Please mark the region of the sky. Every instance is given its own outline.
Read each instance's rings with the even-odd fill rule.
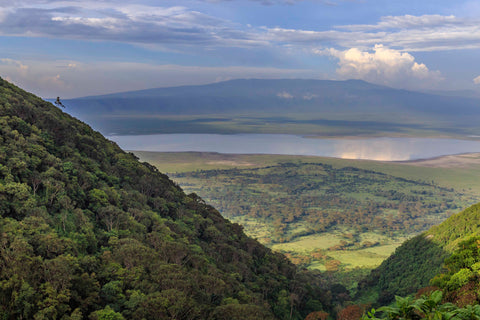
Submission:
[[[480,90],[480,0],[473,0],[261,0],[52,0],[0,0],[0,77],[45,98],[57,97],[68,98],[160,87],[209,83],[240,78],[359,79],[396,88],[415,90]]]

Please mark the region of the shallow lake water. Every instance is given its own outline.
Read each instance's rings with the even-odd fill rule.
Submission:
[[[480,152],[480,141],[448,139],[424,138],[366,138],[344,139],[323,139],[293,135],[277,134],[239,134],[231,135],[209,134],[153,134],[155,135],[111,136],[107,137],[118,143],[124,150],[139,151],[179,152],[190,151],[249,154],[273,154],[306,155],[335,157],[349,159],[363,159],[389,161],[411,160],[436,157],[443,155],[476,152]]]

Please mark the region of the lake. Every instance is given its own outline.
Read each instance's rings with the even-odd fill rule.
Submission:
[[[153,134],[155,135],[111,136],[107,138],[116,142],[123,150],[140,151],[179,152],[189,151],[249,154],[273,154],[306,155],[336,157],[347,159],[363,159],[387,161],[399,161],[420,159],[452,154],[480,152],[480,141],[468,140],[425,138],[365,138],[343,139],[323,139],[293,135],[279,134],[238,134],[232,135],[210,134]]]

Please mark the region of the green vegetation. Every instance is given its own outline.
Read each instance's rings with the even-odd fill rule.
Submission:
[[[439,245],[447,251],[451,252],[459,247],[459,242],[465,241],[470,237],[476,235],[480,235],[480,204],[476,204],[466,209],[460,213],[454,215],[441,224],[433,227],[426,233],[428,237],[432,239],[432,241]]]
[[[377,310],[373,309],[363,316],[361,320],[366,320],[370,319],[375,320],[397,320],[418,320],[422,319],[431,320],[446,320],[450,319],[455,320],[463,320],[480,319],[480,305],[469,305],[462,308],[454,304],[442,302],[443,295],[442,291],[434,291],[428,295],[424,295],[417,299],[397,297],[394,305],[381,307]]]
[[[396,298],[396,304],[367,312],[364,319],[478,319],[480,294],[480,204],[473,206],[405,243],[394,254],[356,286],[375,262],[382,259],[412,232],[418,232],[474,201],[480,192],[474,155],[461,168],[424,168],[432,163],[390,164],[345,161],[312,157],[279,161],[280,157],[269,158],[268,163],[259,164],[266,156],[251,156],[207,165],[223,167],[192,171],[186,165],[176,175],[178,181],[193,193],[186,195],[176,184],[150,164],[139,162],[135,155],[124,152],[97,132],[48,103],[0,79],[0,319],[326,319],[333,316],[343,320],[360,318],[373,296],[377,303],[389,303],[396,294],[409,295],[430,282],[435,288],[422,290],[431,294],[416,298]],[[246,236],[239,224],[229,222],[197,195],[207,191],[207,200],[217,205],[234,219],[245,225],[245,229],[276,250],[285,252],[297,265],[330,272],[308,271],[297,267],[286,258]],[[350,292],[357,292],[357,300],[363,305],[352,305]],[[209,161],[206,154],[199,162]],[[446,269],[441,269],[444,256]]]
[[[476,204],[459,213],[452,216],[442,223],[411,239],[400,246],[391,257],[386,260],[358,285],[357,300],[365,302],[374,302],[384,304],[391,302],[396,294],[402,296],[414,293],[419,289],[429,285],[431,279],[444,270],[443,262],[446,257],[446,266],[449,271],[455,273],[459,270],[458,266],[453,266],[451,259],[457,259],[459,254],[455,254],[450,257],[455,250],[460,250],[460,255],[471,257],[475,255],[471,252],[477,244],[471,237],[480,236],[480,204]],[[478,256],[469,259],[466,263],[472,265],[477,262]],[[471,276],[464,269],[458,276]],[[434,284],[444,287],[437,279]],[[441,277],[446,281],[451,278]]]
[[[188,186],[189,191],[198,193],[228,217],[234,220],[238,216],[246,216],[267,222],[274,227],[270,239],[261,239],[265,242],[289,242],[300,237],[345,228],[345,232],[352,231],[344,235],[346,243],[340,246],[346,247],[354,246],[364,239],[356,239],[357,234],[371,232],[386,234],[392,237],[398,235],[402,236],[421,231],[445,218],[444,212],[455,210],[463,205],[462,194],[425,181],[409,180],[377,172],[350,167],[335,169],[330,165],[319,163],[283,163],[269,167],[219,170],[204,170],[170,175],[182,185]],[[365,242],[364,247],[373,245]]]
[[[240,225],[230,223],[195,194],[188,195],[151,165],[139,162],[134,155],[125,152],[86,125],[63,113],[56,107],[0,79],[0,319],[302,319],[312,311],[331,311],[340,300],[326,288],[323,281],[312,273],[300,271],[283,256],[270,250],[244,234]]]
[[[189,152],[177,153],[134,152],[141,158],[170,173],[185,190],[197,193],[222,210],[224,215],[230,215],[225,211],[230,208],[239,215],[229,218],[245,227],[245,231],[274,250],[284,253],[295,264],[312,269],[333,271],[321,274],[330,283],[342,283],[359,302],[390,301],[394,296],[410,293],[425,285],[441,268],[441,263],[447,254],[437,245],[422,239],[414,238],[398,249],[401,257],[397,259],[386,259],[408,238],[445,219],[451,214],[480,199],[480,160],[476,154],[454,156],[431,160],[400,163],[340,159],[308,156],[262,155],[239,155]],[[323,231],[315,231],[316,221],[306,224],[304,219],[314,219],[323,205],[333,203],[337,206],[329,209],[338,219]],[[302,208],[300,216],[288,221],[290,208]],[[320,206],[309,207],[311,197],[322,199]],[[263,206],[266,213],[272,212],[271,216],[260,215],[254,211]],[[400,206],[415,213],[396,215]],[[367,277],[371,270],[385,261],[381,268]],[[368,217],[369,213],[376,217],[370,221],[357,218]],[[404,195],[396,200],[387,193]],[[327,194],[326,190],[339,189],[337,193]],[[423,204],[423,214],[416,210],[421,207],[417,200]],[[280,234],[275,228],[285,226]],[[275,218],[282,220],[275,225]],[[410,224],[406,229],[404,223]]]
[[[458,243],[458,249],[445,259],[445,269],[431,280],[433,287],[421,289],[417,294],[417,300],[410,297],[403,298],[398,296],[395,297],[395,304],[378,308],[368,312],[362,319],[434,319],[452,319],[459,320],[480,319],[480,244],[480,237],[474,236],[466,240]],[[421,294],[426,292],[431,292],[428,294]]]
[[[179,173],[200,170],[262,167],[276,165],[289,162],[294,163],[320,163],[330,165],[334,168],[355,167],[361,169],[375,171],[402,178],[412,180],[428,181],[446,188],[453,188],[460,192],[480,198],[480,154],[468,154],[442,157],[435,159],[404,162],[387,162],[363,160],[354,160],[312,156],[249,154],[225,154],[201,152],[155,152],[135,151],[135,155],[157,167],[161,172],[172,173]]]
[[[347,271],[357,268],[367,269],[378,266],[385,259],[408,237],[418,233],[443,220],[449,215],[475,201],[472,193],[461,192],[433,181],[431,177],[414,177],[421,168],[402,164],[377,163],[380,170],[373,170],[375,163],[370,161],[356,161],[314,157],[251,155],[225,155],[206,153],[166,153],[136,152],[142,159],[147,160],[166,171],[175,172],[170,174],[186,191],[197,193],[231,220],[242,225],[247,233],[275,250],[286,254],[294,263],[309,268]],[[352,283],[342,283],[351,288]],[[389,170],[397,175],[388,174]]]
[[[375,302],[378,304],[386,304],[391,302],[395,296],[404,296],[415,292],[419,289],[428,285],[430,280],[441,271],[443,262],[448,255],[442,248],[423,235],[419,235],[407,241],[397,248],[395,252],[378,267],[359,283],[357,290],[357,300],[364,303]]]

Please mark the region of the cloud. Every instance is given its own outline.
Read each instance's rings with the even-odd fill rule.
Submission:
[[[304,44],[313,43],[320,43],[340,39],[343,37],[344,33],[336,31],[320,31],[322,32],[308,30],[288,29],[277,27],[273,28],[262,28],[266,31],[263,35],[267,40],[275,42],[294,43],[306,43]]]
[[[111,41],[132,44],[146,50],[166,51],[164,62],[172,52],[179,53],[176,63],[181,63],[194,55],[205,54],[212,61],[220,56],[219,63],[245,65],[274,65],[280,62],[287,66],[301,65],[299,56],[311,59],[311,52],[332,57],[338,61],[337,75],[342,78],[352,77],[393,86],[404,86],[409,80],[412,84],[425,85],[441,81],[441,75],[415,59],[412,54],[420,51],[453,50],[471,48],[480,48],[480,19],[474,15],[468,18],[451,15],[411,15],[385,16],[371,24],[340,25],[321,29],[309,28],[300,29],[265,26],[245,25],[216,16],[220,10],[207,11],[209,7],[222,5],[206,2],[241,1],[254,1],[264,4],[298,3],[303,0],[196,0],[191,1],[109,0],[94,1],[90,0],[0,0],[0,36],[41,37],[59,39],[77,39],[87,41]],[[69,74],[82,71],[82,63],[73,62],[62,66],[44,70],[46,77],[55,83],[57,89],[74,88],[77,84]],[[31,83],[40,81],[39,70],[32,61],[25,70],[14,62],[0,61],[0,72],[7,71],[8,76],[15,82]],[[213,69],[203,69],[197,76],[211,80],[246,76],[257,77],[257,73],[252,69],[248,72],[231,72],[224,68],[215,75]],[[333,5],[346,0],[325,1],[321,0],[304,0]],[[320,76],[303,71],[295,73],[299,76],[315,78]],[[95,88],[90,88],[86,93],[97,92]],[[271,71],[259,74],[280,74]],[[200,56],[199,63],[207,61]],[[149,82],[137,81],[147,86]],[[257,72],[267,68],[256,68]],[[26,73],[33,78],[27,80]],[[191,8],[185,7],[195,3]],[[380,43],[384,46],[374,46]]]
[[[416,62],[414,57],[407,52],[403,52],[386,47],[382,45],[375,45],[373,52],[367,51],[363,51],[357,48],[353,48],[342,51],[332,48],[324,50],[316,50],[315,53],[323,55],[328,55],[338,59],[338,68],[336,71],[341,78],[348,79],[362,79],[370,82],[383,84],[397,87],[414,88],[423,87],[442,80],[441,74],[437,71],[430,71],[425,64]]]
[[[454,50],[480,48],[480,19],[464,18],[459,18],[451,15],[447,16],[437,15],[425,15],[419,16],[406,15],[402,16],[383,16],[377,24],[340,25],[324,31],[293,29],[287,29],[279,27],[265,29],[264,37],[273,42],[350,48],[354,47],[365,50],[379,43],[409,52],[422,51]]]
[[[474,77],[473,82],[478,85],[480,84],[480,76],[479,76],[475,78]]]
[[[293,5],[306,0],[248,0],[250,1],[259,3],[263,5],[283,5],[287,4],[288,5]],[[336,0],[310,0],[311,2],[320,3],[329,6],[337,6],[340,1]],[[217,3],[231,1],[233,0],[202,0],[206,2]]]
[[[316,94],[306,93],[308,94],[303,95],[302,99],[303,98],[305,100],[310,100],[314,99],[318,97],[318,95]]]
[[[0,61],[0,65],[10,66],[22,72],[24,72],[28,70],[28,66],[23,64],[21,61],[11,59],[7,58],[1,58]]]
[[[30,64],[26,62],[5,58],[0,58],[0,75],[8,81],[28,90],[31,91],[37,92],[45,90],[49,90],[57,93],[66,90],[68,86],[57,71],[54,66],[50,66],[47,68],[38,68],[35,63]]]
[[[291,29],[279,27],[251,27],[223,19],[200,11],[204,6],[198,6],[196,10],[165,1],[162,5],[152,5],[152,1],[140,0],[128,2],[124,0],[115,1],[111,0],[98,1],[84,0],[61,1],[51,0],[35,1],[0,1],[0,35],[26,36],[108,41],[131,43],[148,47],[188,50],[192,47],[210,48],[221,47],[242,47],[246,48],[283,46],[353,48],[365,50],[378,43],[408,52],[480,48],[480,18],[460,18],[453,15],[419,15],[383,16],[377,23],[371,24],[341,25],[322,30]],[[294,4],[303,0],[249,0],[265,4]],[[309,0],[325,4],[336,4],[342,1]],[[213,0],[213,2],[234,1],[236,0]]]
[[[342,42],[345,44],[350,44],[350,47],[369,44],[372,45],[372,40],[377,41],[374,43],[382,43],[394,47],[401,48],[406,51],[427,51],[450,50],[480,48],[480,19],[460,18],[453,15],[444,16],[442,15],[423,15],[419,16],[407,15],[401,16],[387,16],[381,17],[380,21],[376,24],[367,24],[336,26],[335,29],[343,30],[356,35],[355,40]]]
[[[180,6],[164,7],[133,4],[116,4],[99,2],[91,4],[87,2],[72,2],[72,5],[66,6],[62,3],[54,3],[41,7],[37,6],[13,7],[0,10],[0,35],[7,35],[62,38],[69,39],[101,40],[143,44],[158,45],[164,44],[190,46],[198,45],[205,46],[250,46],[266,44],[257,39],[255,35],[245,31],[228,21]]]
[[[277,92],[277,97],[284,99],[291,99],[295,97],[289,93],[285,91],[283,91],[278,93]]]
[[[452,15],[447,16],[437,15],[424,15],[420,16],[406,15],[401,16],[385,16],[380,18],[380,22],[376,24],[370,25],[365,24],[337,26],[336,28],[360,31],[384,29],[402,29],[435,27],[450,25],[463,25],[466,23],[462,20]]]
[[[17,83],[22,81],[20,79],[29,79],[30,70],[29,66],[20,61],[8,58],[0,58],[0,71],[3,71],[2,74],[6,79],[8,81],[12,83]]]
[[[119,62],[102,61],[88,64],[77,61],[19,61],[13,62],[8,59],[8,64],[2,63],[0,59],[0,76],[29,91],[46,98],[56,97],[69,98],[83,96],[144,89],[146,88],[204,84],[232,79],[245,78],[273,79],[298,78],[319,78],[318,71],[309,69],[292,69],[265,67],[209,67],[170,65],[159,65],[143,63]],[[28,72],[20,75],[17,64],[28,66]],[[74,64],[76,68],[70,68],[67,66]]]

